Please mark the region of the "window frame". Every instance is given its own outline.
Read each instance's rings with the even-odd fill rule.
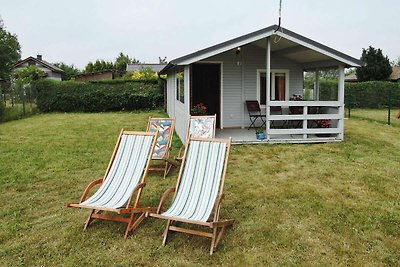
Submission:
[[[184,70],[180,71],[177,71],[175,74],[175,91],[176,95],[175,99],[180,102],[184,104],[185,102],[185,75]],[[180,76],[182,77],[180,80]]]
[[[271,101],[281,101],[279,100],[275,100],[275,74],[280,73],[284,73],[285,75],[285,101],[288,101],[290,97],[289,94],[290,69],[271,69],[271,82],[270,91]],[[266,74],[266,69],[257,69],[257,84],[256,89],[257,99],[259,102],[261,107],[265,108],[267,104],[261,104],[261,93],[260,95],[261,86],[260,82],[261,74],[264,73]]]

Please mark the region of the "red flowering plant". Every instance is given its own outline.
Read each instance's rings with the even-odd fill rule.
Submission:
[[[323,119],[319,120],[316,120],[314,121],[316,124],[318,128],[329,128],[331,120],[332,119]]]
[[[202,103],[200,103],[195,105],[194,105],[192,109],[191,110],[191,114],[194,115],[198,115],[196,116],[202,115],[206,115],[207,111],[207,107]]]

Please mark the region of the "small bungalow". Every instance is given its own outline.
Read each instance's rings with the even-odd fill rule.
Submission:
[[[63,70],[48,62],[43,60],[42,55],[37,55],[37,57],[36,58],[31,56],[25,59],[18,61],[15,65],[13,70],[15,71],[29,66],[35,66],[45,73],[45,78],[47,78],[60,81],[62,80],[62,75],[64,72]]]
[[[344,68],[362,66],[363,62],[284,28],[273,25],[268,27],[172,60],[158,74],[167,74],[167,113],[176,119],[176,132],[183,141],[186,137],[188,121],[192,107],[200,102],[206,105],[208,114],[217,114],[217,137],[232,137],[232,143],[301,143],[343,141],[344,125]],[[338,69],[338,87],[334,99],[321,99],[319,92],[319,69]],[[245,104],[247,100],[257,100],[265,117],[265,125],[260,119],[258,126],[264,129],[267,138],[259,142],[253,129],[246,129],[252,124]],[[307,71],[315,72],[315,84],[311,100],[301,101],[304,90],[304,74]]]

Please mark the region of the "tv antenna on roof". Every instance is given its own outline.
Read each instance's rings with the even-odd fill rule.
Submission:
[[[274,32],[277,32],[280,28],[281,30],[281,16],[282,4],[282,0],[280,0],[279,9],[279,17],[278,26],[275,30]]]
[[[278,25],[274,32],[275,33],[279,31],[279,29],[282,33],[283,31],[281,27],[281,18],[282,4],[282,0],[280,0],[279,3],[279,18]],[[281,37],[282,36],[275,36],[274,42],[277,43],[280,41]]]

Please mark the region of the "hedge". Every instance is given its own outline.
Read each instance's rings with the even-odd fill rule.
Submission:
[[[400,84],[391,82],[381,81],[371,81],[369,82],[347,83],[345,85],[345,102],[346,106],[354,108],[381,108],[388,107],[389,103],[389,95],[391,92],[391,107],[400,107]]]
[[[360,108],[383,108],[388,106],[389,94],[391,90],[391,106],[396,107],[400,107],[400,83],[396,83],[385,81],[371,81],[367,82],[357,82],[353,83],[345,82],[345,104],[347,107]],[[337,94],[338,82],[333,80],[320,80],[320,101],[333,101],[337,100]],[[313,88],[312,81],[304,81],[305,88]]]
[[[161,107],[163,103],[163,93],[158,84],[153,83],[125,81],[119,82],[88,82],[66,81],[62,82],[43,79],[36,82],[35,86],[37,91],[37,107],[42,112],[93,112],[112,111],[150,109]]]

